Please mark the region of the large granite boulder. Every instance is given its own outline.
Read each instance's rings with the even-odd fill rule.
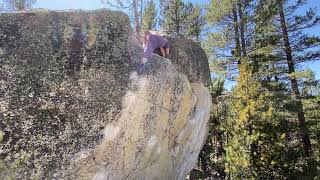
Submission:
[[[208,87],[211,83],[209,64],[205,51],[201,47],[198,43],[190,39],[186,38],[182,36],[168,36],[164,34],[164,37],[168,39],[170,43],[170,51],[168,57],[174,65],[178,72],[185,74],[188,77],[189,81],[196,82],[201,82]],[[154,53],[161,56],[160,49],[156,49]]]
[[[156,55],[145,63],[141,63],[142,49],[134,40],[128,16],[120,12],[105,10],[94,11],[73,11],[65,12],[40,11],[6,14],[0,14],[0,179],[11,177],[23,179],[33,178],[94,179],[184,179],[195,165],[206,135],[211,99],[207,88],[203,85],[207,82],[177,70],[180,63],[184,63],[183,58],[178,61],[162,58]],[[204,70],[196,69],[202,74],[210,73],[207,66]],[[203,53],[202,61],[208,61]],[[199,53],[191,49],[189,53]]]

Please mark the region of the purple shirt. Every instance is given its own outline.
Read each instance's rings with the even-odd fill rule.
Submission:
[[[158,35],[153,34],[149,34],[149,36],[147,38],[147,44],[144,49],[144,56],[142,57],[147,58],[153,57],[152,56],[152,55],[155,49],[162,48],[163,48],[168,44],[168,40],[167,40],[164,38]]]

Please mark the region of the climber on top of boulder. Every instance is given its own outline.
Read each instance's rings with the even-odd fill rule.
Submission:
[[[143,38],[144,48],[144,58],[149,58],[151,57],[153,52],[157,49],[160,48],[160,51],[163,57],[167,57],[169,54],[169,47],[170,49],[169,41],[160,35],[155,33],[151,33],[150,31],[146,30],[145,29]]]

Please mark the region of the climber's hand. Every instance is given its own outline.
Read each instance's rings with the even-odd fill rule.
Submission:
[[[146,58],[142,58],[142,63],[145,64],[146,63],[148,59]]]

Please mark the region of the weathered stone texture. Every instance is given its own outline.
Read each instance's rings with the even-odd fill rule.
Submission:
[[[4,14],[0,14],[0,48],[2,53],[0,57],[0,81],[1,85],[0,96],[1,111],[0,116],[0,128],[5,133],[4,139],[1,143],[1,159],[10,162],[15,155],[21,151],[25,151],[32,154],[30,158],[30,168],[34,167],[40,170],[45,175],[53,175],[55,170],[67,165],[76,153],[82,150],[94,147],[103,136],[102,132],[106,122],[116,120],[121,108],[121,98],[127,90],[129,85],[130,57],[126,50],[130,31],[129,20],[127,16],[119,12],[111,12],[102,10],[93,12],[47,12]]]
[[[167,36],[169,37],[165,37],[169,40],[171,46],[170,48],[170,52],[168,57],[179,72],[187,75],[188,79],[193,82],[200,82],[207,86],[209,86],[211,82],[209,63],[205,52],[199,44],[190,39],[181,36],[173,37]],[[161,49],[157,49],[156,52],[159,55],[161,55],[160,50]]]
[[[101,144],[92,151],[81,152],[77,161],[72,168],[71,172],[75,177],[83,179],[135,179],[140,180],[161,179],[184,179],[194,166],[206,135],[207,121],[209,119],[210,95],[207,89],[200,83],[190,83],[186,76],[178,73],[169,61],[156,56],[154,59],[146,63],[143,74],[139,75],[135,72],[131,74],[130,78],[136,89],[127,92],[123,100],[123,108],[119,121],[107,124],[104,133],[104,138]]]
[[[210,95],[202,83],[207,83],[207,66],[204,70],[198,69],[204,65],[191,67],[186,76],[175,69],[188,68],[192,59],[187,53],[202,50],[199,46],[182,52],[173,65],[169,60],[156,56],[144,65],[140,65],[142,49],[132,41],[131,29],[128,16],[120,12],[106,10],[88,11],[54,12],[46,11],[6,14],[0,14],[0,160],[7,164],[12,164],[27,154],[27,157],[18,169],[16,178],[37,177],[44,178],[62,177],[66,179],[183,179],[195,164],[205,137],[210,106]]]
[[[211,82],[209,65],[207,57],[205,52],[201,47],[200,45],[193,41],[182,37],[177,37],[179,38],[169,38],[169,39],[171,43],[171,48],[169,58],[175,66],[179,72],[180,72],[187,75],[189,80],[192,81],[201,82],[205,84],[207,86],[209,86]]]

